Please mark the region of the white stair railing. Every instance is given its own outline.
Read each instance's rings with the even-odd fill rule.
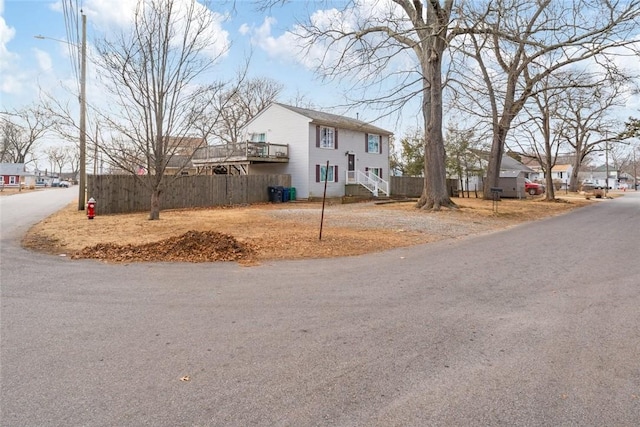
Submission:
[[[375,197],[378,197],[380,191],[389,196],[389,182],[382,179],[370,171],[365,172],[357,171],[347,171],[347,179],[346,177],[347,184],[352,184],[356,183],[361,185],[368,189]]]

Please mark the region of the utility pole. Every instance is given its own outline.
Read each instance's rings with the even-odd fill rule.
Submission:
[[[98,164],[97,166],[98,160],[98,132],[99,132],[98,128],[98,124],[96,121],[96,128],[95,139],[94,150],[93,167],[93,171],[94,179],[97,174],[98,170]]]
[[[634,190],[636,191],[638,190],[637,175],[637,168],[636,153],[637,147],[634,147],[633,151],[633,155],[634,173]]]
[[[81,56],[80,96],[80,146],[79,185],[78,210],[85,210],[86,190],[86,15],[82,14],[82,33]]]
[[[608,141],[605,140],[605,153],[606,171],[605,185],[605,189],[604,194],[606,199],[607,197],[609,182],[609,169],[608,158],[608,154],[609,148]],[[606,133],[605,134],[605,139],[607,138]]]

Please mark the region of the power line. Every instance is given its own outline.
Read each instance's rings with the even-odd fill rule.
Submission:
[[[79,93],[80,87],[80,77],[79,73],[80,65],[80,37],[78,13],[78,1],[76,0],[74,7],[73,0],[62,0],[66,34],[67,46],[72,67]]]

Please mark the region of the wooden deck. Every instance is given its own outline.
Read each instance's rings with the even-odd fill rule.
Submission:
[[[200,149],[194,154],[193,161],[194,166],[199,167],[238,163],[287,163],[289,160],[288,145],[284,144],[261,143],[249,142],[221,145],[204,147]]]

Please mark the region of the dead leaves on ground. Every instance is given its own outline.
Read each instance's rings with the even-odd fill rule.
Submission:
[[[249,243],[241,242],[229,235],[212,231],[189,231],[179,236],[173,237],[155,242],[138,245],[121,245],[113,243],[102,243],[82,249],[71,257],[75,259],[86,258],[104,260],[115,262],[150,261],[208,262],[217,261],[238,261],[250,259],[255,253],[255,248]]]

